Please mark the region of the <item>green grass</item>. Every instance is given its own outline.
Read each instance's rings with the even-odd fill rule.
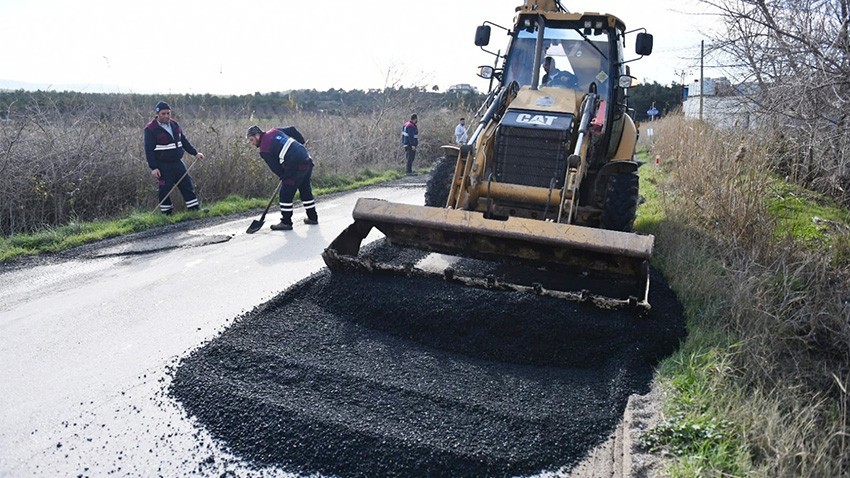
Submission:
[[[745,393],[736,389],[736,372],[733,368],[733,355],[739,352],[741,344],[717,328],[723,309],[717,305],[723,300],[713,295],[705,277],[723,274],[717,266],[717,260],[689,247],[687,240],[678,245],[690,250],[686,261],[682,260],[682,251],[661,251],[665,257],[663,261],[652,261],[665,275],[672,274],[671,283],[684,307],[688,332],[688,336],[676,353],[662,361],[657,375],[667,393],[664,405],[665,421],[641,434],[640,443],[643,448],[675,459],[669,461],[665,472],[674,478],[694,478],[704,476],[746,476],[752,468],[750,455],[742,439],[744,425],[736,419],[736,411],[746,406]],[[696,276],[703,279],[693,283]]]
[[[833,201],[820,194],[792,185],[777,179],[772,179],[770,185],[770,193],[767,199],[769,213],[777,219],[776,236],[780,238],[792,238],[816,250],[834,245],[836,238],[840,237],[840,233],[850,231],[850,211],[842,209]]]
[[[731,365],[731,357],[740,346],[722,334],[695,326],[681,349],[662,363],[660,373],[667,387],[671,390],[665,410],[666,420],[641,435],[640,442],[641,446],[651,451],[677,457],[675,464],[669,471],[672,477],[703,477],[706,470],[719,471],[725,476],[744,476],[750,467],[749,456],[741,438],[742,433],[729,411],[735,408],[741,394],[729,389],[728,376],[736,374]]]
[[[237,196],[230,196],[222,200],[205,206],[209,209],[209,213],[203,214],[188,212],[175,213],[171,216],[166,216],[159,213],[135,211],[123,218],[90,222],[73,222],[60,227],[48,228],[30,234],[18,234],[7,237],[0,238],[0,263],[23,256],[57,252],[101,240],[151,229],[169,224],[192,220],[202,217],[225,216],[245,212],[268,204],[268,198],[244,198]],[[318,177],[314,182],[323,186],[314,189],[315,195],[319,196],[337,192],[351,190],[385,182],[403,177],[403,173],[396,171],[377,171],[366,170],[351,178],[341,177]]]
[[[406,176],[402,172],[393,170],[387,171],[374,171],[369,169],[365,169],[352,178],[348,177],[325,175],[316,177],[313,181],[314,184],[321,184],[322,186],[318,188],[314,186],[314,193],[317,195],[329,194],[334,192],[338,192],[351,190],[394,180]],[[418,171],[419,175],[428,171]]]
[[[639,160],[646,163],[639,168],[639,175],[640,181],[639,186],[640,194],[645,201],[638,208],[637,214],[634,227],[637,232],[652,234],[656,233],[659,225],[664,219],[664,213],[658,189],[656,186],[661,177],[661,173],[657,167],[649,160],[649,153],[646,151],[640,151],[637,155]]]
[[[47,229],[29,234],[22,234],[0,239],[0,261],[6,261],[13,258],[25,255],[31,255],[49,252],[55,252],[104,239],[164,225],[168,223],[183,220],[186,214],[178,214],[170,218],[159,214],[134,212],[128,217],[116,220],[81,223],[74,222],[61,227]]]

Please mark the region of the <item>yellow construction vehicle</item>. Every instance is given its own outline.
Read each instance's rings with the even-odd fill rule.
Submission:
[[[465,145],[443,146],[447,156],[434,167],[425,195],[425,206],[405,205],[361,197],[353,212],[354,221],[322,254],[332,272],[352,265],[364,267],[357,258],[361,243],[373,226],[380,230],[391,244],[466,257],[503,261],[512,260],[614,280],[626,279],[635,284],[627,293],[612,297],[585,290],[547,290],[538,283],[511,287],[608,304],[633,304],[648,307],[649,265],[655,237],[631,232],[638,203],[638,163],[634,157],[637,132],[626,102],[632,79],[623,51],[628,33],[623,22],[611,14],[569,12],[556,0],[528,0],[517,8],[512,30],[487,21],[476,30],[475,44],[496,57],[494,65],[479,67],[479,76],[490,80],[491,89],[477,116],[481,120]],[[493,25],[508,32],[509,41],[505,54],[486,50]],[[651,54],[652,36],[642,31],[636,35],[636,55]]]

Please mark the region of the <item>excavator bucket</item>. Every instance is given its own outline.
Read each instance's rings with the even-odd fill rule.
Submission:
[[[589,297],[648,307],[648,263],[652,254],[654,236],[644,235],[515,217],[504,220],[486,219],[481,212],[400,204],[369,198],[360,198],[353,211],[354,223],[339,235],[322,254],[330,270],[339,270],[357,262],[361,242],[374,226],[383,233],[390,244],[428,251],[478,259],[515,262],[574,271],[582,275],[596,274],[606,280],[612,277],[622,278],[635,285],[622,297],[603,297],[592,295],[586,289],[575,293],[576,298],[585,299]],[[539,293],[541,286],[535,283],[532,290]],[[574,292],[560,291],[569,295]]]

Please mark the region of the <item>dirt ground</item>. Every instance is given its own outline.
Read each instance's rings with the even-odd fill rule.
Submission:
[[[647,394],[634,394],[629,397],[622,419],[612,432],[608,439],[593,449],[573,468],[563,476],[567,478],[655,478],[663,476],[662,471],[663,462],[659,456],[650,453],[639,446],[641,433],[659,423],[662,418],[662,392],[658,383],[653,381],[651,389]]]
[[[653,271],[649,313],[632,309],[604,310],[584,304],[527,294],[466,287],[437,279],[323,270],[241,317],[229,329],[184,359],[176,369],[170,392],[198,422],[237,455],[259,467],[273,466],[297,473],[347,477],[410,476],[652,476],[657,467],[635,447],[640,432],[658,418],[657,387],[653,387],[653,369],[660,359],[674,352],[685,333],[681,307],[661,276]],[[423,253],[395,248],[380,241],[362,254],[387,262],[417,260]],[[487,269],[487,263],[476,261],[461,264],[465,269]]]

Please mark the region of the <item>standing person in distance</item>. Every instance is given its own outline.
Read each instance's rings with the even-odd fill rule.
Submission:
[[[271,226],[271,230],[292,230],[293,201],[296,191],[298,191],[307,216],[304,220],[304,224],[315,225],[319,223],[311,183],[311,176],[314,164],[304,145],[304,138],[295,127],[273,128],[264,132],[257,126],[251,126],[246,135],[251,144],[259,149],[259,154],[273,173],[279,177],[282,183],[280,191],[280,200],[281,222]]]
[[[455,128],[455,142],[461,145],[466,144],[468,138],[467,129],[465,126],[465,118],[459,118],[459,124]]]
[[[413,175],[413,170],[412,168],[416,153],[416,149],[418,145],[418,118],[417,114],[412,114],[409,121],[404,124],[402,131],[401,143],[405,150],[406,154],[406,173],[409,175]]]
[[[146,157],[153,178],[157,180],[159,192],[160,211],[168,216],[173,213],[173,205],[171,199],[167,196],[176,182],[180,180],[178,186],[188,211],[198,211],[200,203],[195,193],[191,177],[187,174],[181,182],[180,178],[188,171],[182,160],[185,151],[194,156],[199,160],[203,160],[205,155],[195,149],[183,132],[179,124],[171,119],[171,108],[165,101],[161,101],[155,107],[156,117],[144,128],[144,145]]]

